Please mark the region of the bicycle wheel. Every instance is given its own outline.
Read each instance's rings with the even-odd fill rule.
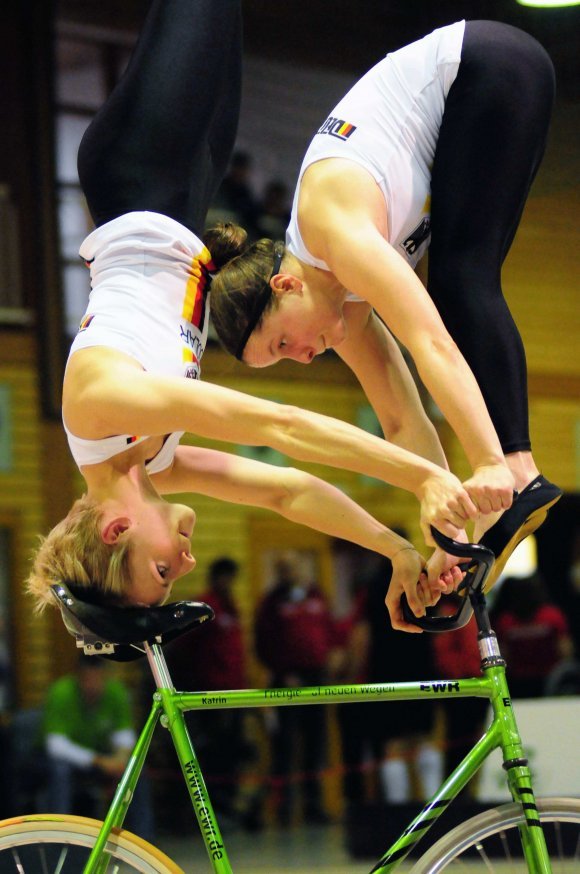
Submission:
[[[99,821],[77,816],[41,814],[14,818],[0,822],[0,874],[81,874],[98,835],[101,825]],[[112,858],[107,869],[107,874],[183,874],[183,870],[152,845],[129,832],[122,830],[110,835],[106,848]]]
[[[528,870],[524,857],[517,827],[524,819],[520,804],[510,803],[482,813],[462,823],[434,844],[414,865],[410,874],[436,874],[447,869],[493,872],[516,872],[522,874]],[[554,874],[576,874],[580,869],[580,799],[566,798],[538,799],[537,804],[545,835]]]

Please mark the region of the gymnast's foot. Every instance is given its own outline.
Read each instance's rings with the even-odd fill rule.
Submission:
[[[492,550],[497,558],[485,586],[486,593],[493,586],[502,572],[508,559],[518,544],[530,534],[537,530],[545,520],[549,509],[562,497],[562,490],[539,474],[522,490],[509,509],[502,513],[499,517],[477,541]]]

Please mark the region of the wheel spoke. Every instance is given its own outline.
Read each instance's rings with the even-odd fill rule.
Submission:
[[[20,874],[25,874],[25,870],[21,862],[20,857],[17,850],[15,848],[12,853],[15,864],[15,870]]]
[[[574,861],[579,861],[580,859],[580,834],[579,834],[576,845],[576,849],[574,855]]]
[[[44,847],[39,847],[39,852],[42,869],[42,874],[49,874],[49,871]],[[55,873],[58,874],[58,872]]]
[[[479,841],[476,845],[476,849],[480,855],[481,860],[485,865],[488,872],[493,872],[493,868],[485,850],[485,849]]]
[[[68,847],[63,847],[61,851],[59,859],[57,865],[55,869],[54,874],[61,874],[64,867],[65,862],[68,855]]]
[[[500,838],[502,845],[504,849],[504,853],[506,860],[512,862],[513,860],[510,845],[509,847],[509,842],[507,833],[503,829],[500,834]]]

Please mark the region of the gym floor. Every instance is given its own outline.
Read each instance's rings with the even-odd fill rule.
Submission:
[[[236,831],[224,836],[230,862],[236,874],[368,874],[379,859],[352,860],[344,847],[344,834],[341,825],[298,827],[290,829],[267,829],[257,834]],[[173,836],[155,841],[157,846],[169,855],[187,874],[203,874],[210,871],[207,855],[199,837],[196,835],[190,840]],[[494,861],[493,874],[523,874],[524,869],[519,862],[498,862]],[[476,860],[460,863],[461,872],[481,874],[483,865]],[[403,864],[400,869],[401,874],[410,873],[411,864]],[[562,871],[572,872],[572,868],[564,867]]]
[[[237,830],[223,835],[230,861],[236,874],[245,874],[263,872],[270,874],[348,874],[368,874],[377,860],[369,857],[368,861],[352,860],[346,850],[343,829],[340,825],[301,827],[285,829],[269,828],[255,834]],[[156,840],[156,845],[168,855],[187,872],[210,872],[206,852],[198,835],[193,835],[190,841],[172,836]]]

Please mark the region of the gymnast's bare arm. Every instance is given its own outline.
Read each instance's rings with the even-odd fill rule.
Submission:
[[[63,395],[63,414],[68,428],[78,437],[96,439],[120,433],[159,435],[181,430],[207,438],[247,445],[267,445],[295,459],[323,464],[369,475],[414,493],[421,502],[421,523],[425,534],[431,523],[453,538],[464,526],[467,519],[476,517],[476,508],[458,479],[446,470],[425,459],[342,421],[291,406],[268,401],[205,382],[153,375],[144,371],[133,358],[104,347],[93,347],[75,352],[67,366]]]
[[[395,339],[367,302],[346,302],[343,312],[348,329],[346,339],[336,347],[336,352],[353,371],[360,383],[380,422],[385,438],[395,444],[424,457],[443,467],[447,466],[444,452],[435,429],[425,412],[415,383]]]
[[[227,501],[271,510],[296,523],[305,525],[333,537],[349,540],[391,559],[393,566],[388,605],[393,626],[400,630],[416,632],[418,627],[405,622],[400,611],[400,595],[404,591],[413,610],[418,616],[423,615],[427,606],[436,603],[442,593],[454,588],[456,567],[429,584],[423,570],[425,561],[410,543],[382,524],[335,487],[312,475],[290,467],[277,467],[216,450],[189,446],[179,446],[172,467],[150,478],[160,494],[192,492]]]
[[[448,333],[430,297],[412,269],[385,238],[388,222],[384,197],[368,171],[348,160],[331,159],[313,164],[304,174],[299,209],[299,221],[304,242],[314,256],[323,259],[342,286],[368,302],[411,354],[423,381],[460,440],[474,472],[466,487],[482,512],[506,509],[512,504],[513,478],[505,461],[498,438],[476,381],[464,358]]]

